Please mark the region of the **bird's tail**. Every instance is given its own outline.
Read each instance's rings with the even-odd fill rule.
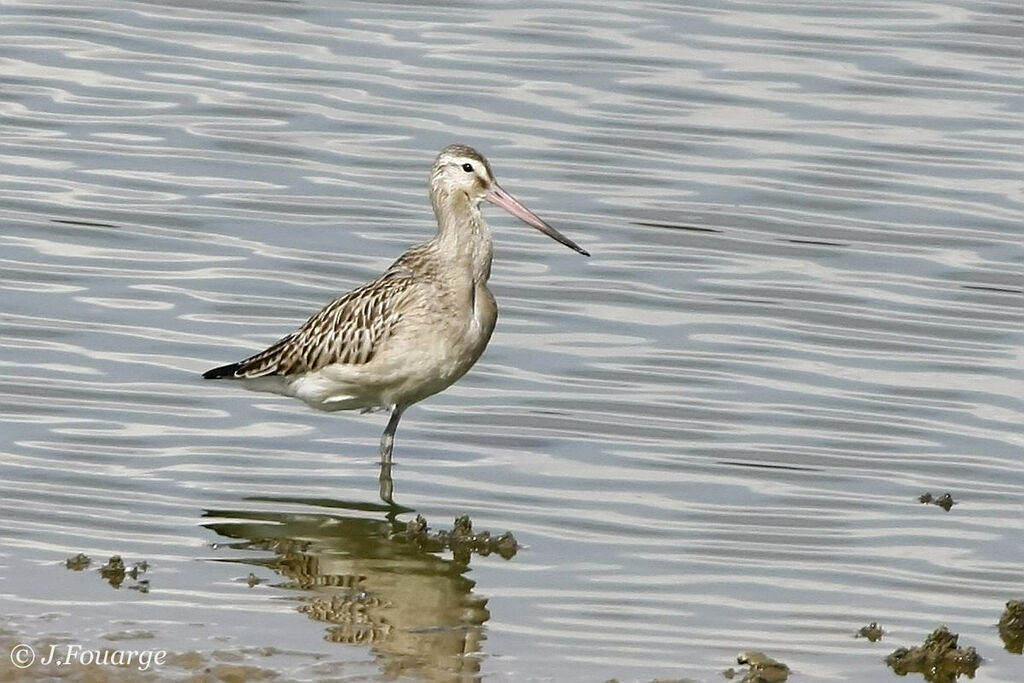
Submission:
[[[234,378],[242,363],[236,362],[211,369],[203,373],[203,379],[209,379]]]

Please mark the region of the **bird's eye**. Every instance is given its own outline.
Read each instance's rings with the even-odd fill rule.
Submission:
[[[474,170],[472,164],[468,163],[464,163],[462,166],[463,170],[468,173],[472,173]]]

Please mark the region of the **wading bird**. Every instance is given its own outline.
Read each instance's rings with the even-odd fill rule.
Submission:
[[[435,159],[429,182],[429,194],[439,229],[431,240],[411,247],[378,278],[330,302],[298,328],[263,351],[241,361],[211,369],[202,375],[207,379],[231,379],[243,382],[248,388],[296,397],[321,411],[390,409],[390,418],[380,440],[381,498],[393,505],[390,473],[394,436],[402,415],[409,406],[450,386],[471,368],[485,349],[494,328],[497,314],[496,301],[487,286],[493,254],[491,230],[481,215],[480,203],[486,199],[534,228],[583,255],[590,254],[542,220],[498,185],[487,160],[472,147],[450,144]]]

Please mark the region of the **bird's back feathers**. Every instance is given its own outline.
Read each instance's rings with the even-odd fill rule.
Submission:
[[[315,371],[332,364],[361,365],[371,361],[382,345],[393,333],[396,325],[402,316],[401,302],[415,285],[416,279],[399,258],[380,278],[353,290],[331,302],[311,317],[298,329],[264,350],[241,361],[212,369],[202,374],[205,379],[234,378],[252,379],[271,375],[292,375]]]

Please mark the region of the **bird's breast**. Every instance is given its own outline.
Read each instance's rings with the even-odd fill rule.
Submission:
[[[438,355],[441,359],[442,374],[456,378],[465,373],[476,361],[484,351],[494,329],[497,313],[496,303],[484,281],[470,281],[457,291],[452,291],[449,301],[453,304],[447,312],[449,317],[448,323],[436,338],[431,342],[437,346]]]
[[[470,323],[470,334],[474,339],[474,343],[479,346],[476,356],[479,357],[489,340],[495,326],[497,314],[496,301],[484,282],[479,282],[474,288],[472,315]]]

